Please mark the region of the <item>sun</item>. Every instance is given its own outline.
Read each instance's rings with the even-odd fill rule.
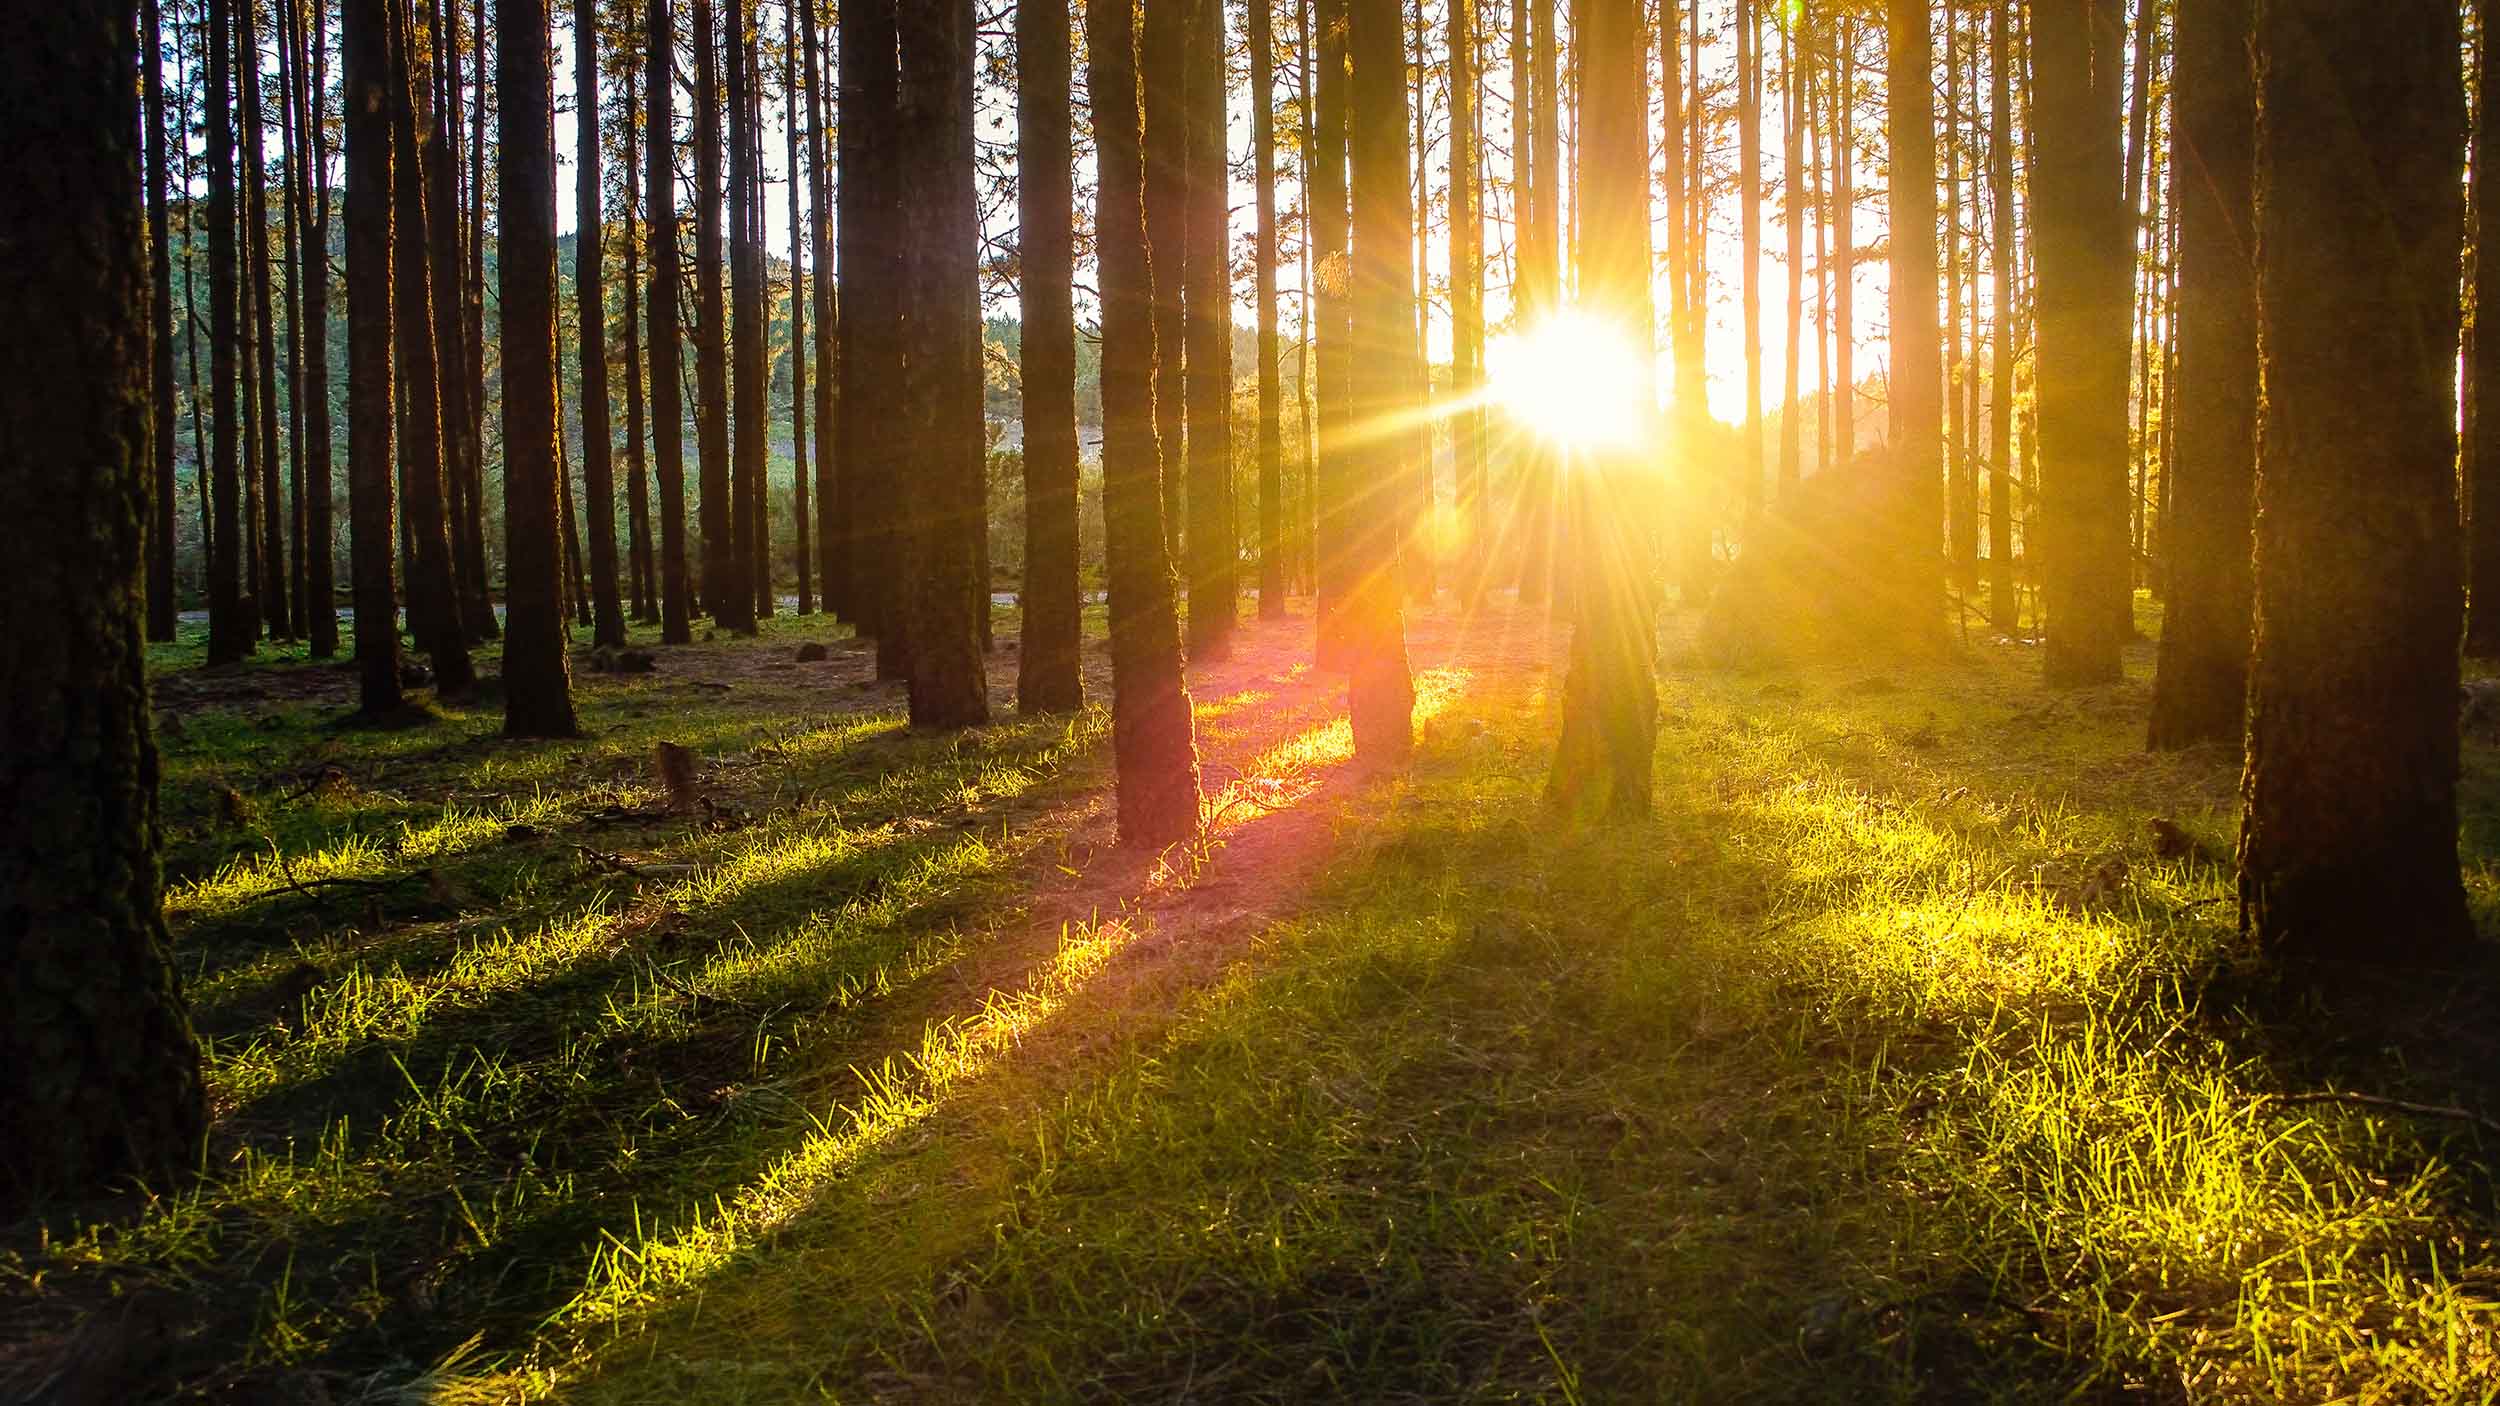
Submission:
[[[1493,340],[1486,349],[1490,397],[1535,433],[1568,445],[1588,447],[1625,445],[1640,438],[1651,409],[1651,366],[1610,323],[1582,312],[1566,309],[1522,332]]]

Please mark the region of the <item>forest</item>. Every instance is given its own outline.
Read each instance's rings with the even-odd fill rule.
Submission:
[[[2478,339],[2500,7],[2481,0],[64,0],[0,8],[0,516],[13,583],[0,593],[0,1400],[15,1402],[1554,1401],[2500,1402],[2500,661],[2500,343]]]

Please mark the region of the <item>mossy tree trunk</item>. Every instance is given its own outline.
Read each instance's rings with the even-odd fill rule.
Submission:
[[[567,673],[557,434],[556,229],[549,0],[498,0],[496,27],[499,246],[498,279],[503,377],[504,501],[506,528],[507,617],[503,647],[506,736],[571,737],[577,732]]]
[[[10,258],[0,262],[0,314],[12,328],[47,330],[0,346],[0,511],[22,543],[0,606],[0,866],[0,929],[9,953],[0,966],[0,1221],[52,1197],[102,1193],[133,1177],[162,1185],[197,1165],[205,1114],[200,1068],[161,911],[157,772],[142,651],[142,563],[152,495],[149,312],[133,12],[128,7],[20,5],[0,12],[0,145],[13,153],[10,179],[0,187],[0,228],[10,231]]]
[[[1563,692],[1563,718],[1547,797],[1564,814],[1582,818],[1636,819],[1650,813],[1657,710],[1652,619],[1642,505],[1648,466],[1640,444],[1597,446],[1582,453],[1569,480],[1564,558],[1575,572],[1567,593],[1573,628]],[[1641,0],[1578,0],[1574,25],[1582,46],[1576,262],[1583,313],[1613,323],[1626,346],[1647,360],[1652,326],[1645,142],[1647,29]]]
[[[1018,707],[1027,713],[1075,710],[1083,705],[1079,568],[1079,450],[1075,400],[1076,350],[1073,304],[1073,152],[1068,94],[1072,89],[1069,0],[1019,0],[1016,15],[1022,393],[1024,426],[1025,562],[1020,594],[1022,625],[1018,664]]]
[[[1152,280],[1145,229],[1141,115],[1139,110],[1135,10],[1126,4],[1088,4],[1085,23],[1098,175],[1095,229],[1101,299],[1105,551],[1109,599],[1118,831],[1123,844],[1152,850],[1189,838],[1198,826],[1200,798],[1192,709],[1184,678],[1175,579],[1161,527],[1153,396],[1155,343]]]
[[[1403,17],[1398,0],[1349,0],[1350,126],[1354,366],[1350,393],[1356,423],[1388,425],[1413,409],[1412,343],[1415,323],[1412,232],[1409,226],[1407,90]],[[1405,494],[1411,493],[1413,435],[1374,432],[1343,452],[1349,460],[1343,548],[1348,556],[1348,596],[1343,610],[1351,726],[1358,760],[1367,767],[1399,767],[1411,754],[1414,693],[1403,634],[1399,528]]]
[[[2352,6],[2335,0],[2269,0],[2259,7],[2255,194],[2260,373],[2256,450],[2255,631],[2239,874],[2242,929],[2283,955],[2377,964],[2450,954],[2472,935],[2457,860],[2459,565],[2455,488],[2458,290],[2465,127],[2458,7],[2430,0]]]
[[[2251,550],[2258,370],[2255,250],[2250,246],[2255,80],[2250,51],[2254,13],[2252,0],[2207,0],[2180,10],[2173,72],[2175,169],[2195,174],[2177,182],[2179,283],[2176,317],[2180,394],[2175,457],[2163,459],[2163,491],[2169,520],[2161,539],[2169,584],[2148,737],[2151,748],[2168,749],[2209,741],[2239,745],[2245,732],[2251,601]]]
[[[953,728],[989,721],[982,636],[989,603],[980,568],[986,509],[978,273],[980,252],[973,123],[975,43],[972,0],[922,0],[900,9],[901,128],[910,135],[904,163],[910,304],[903,416],[911,436],[911,479],[916,489],[909,554],[914,602],[908,680],[910,717],[914,725]]]

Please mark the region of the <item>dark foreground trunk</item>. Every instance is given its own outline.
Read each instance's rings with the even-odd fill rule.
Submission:
[[[1018,682],[1020,712],[1071,711],[1083,705],[1080,645],[1078,446],[1075,399],[1076,353],[1073,306],[1073,156],[1068,94],[1072,89],[1068,0],[1020,0],[1017,13],[1020,240],[1022,315],[1023,458],[1026,528]]]

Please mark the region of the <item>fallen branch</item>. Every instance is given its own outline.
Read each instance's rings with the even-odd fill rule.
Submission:
[[[409,876],[386,880],[369,880],[338,876],[317,878],[309,881],[299,880],[293,875],[290,864],[282,849],[272,842],[271,851],[279,869],[285,889],[309,897],[318,897],[317,890],[324,888],[339,888],[372,892],[386,891],[394,884]]]
[[[696,866],[690,864],[636,865],[619,854],[604,852],[589,846],[576,843],[570,846],[594,869],[644,880],[673,878],[692,873]]]
[[[2327,1103],[2370,1108],[2467,1123],[2495,1136],[2500,1136],[2500,1122],[2482,1114],[2457,1106],[2427,1104],[2349,1091],[2325,1090],[2265,1096],[2259,1104],[2283,1107],[2308,1104]]]

